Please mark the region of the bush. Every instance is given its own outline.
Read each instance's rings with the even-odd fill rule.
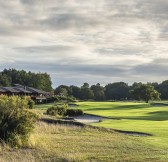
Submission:
[[[18,96],[14,96],[10,97],[6,96],[0,96],[0,138],[12,146],[17,147],[26,146],[28,143],[28,141],[30,133],[33,129],[36,121],[37,121],[38,117],[37,115],[33,113],[28,110],[29,108],[28,101],[26,98],[22,98]]]
[[[56,96],[52,97],[47,98],[47,103],[49,103],[58,102],[59,100],[60,99]]]
[[[85,113],[80,109],[67,109],[66,115],[69,116],[76,116],[83,115]]]
[[[57,116],[62,116],[66,113],[67,109],[67,105],[65,104],[63,105],[56,105],[52,107],[47,109],[47,113],[48,115]]]
[[[77,99],[75,97],[71,96],[57,96],[57,101],[62,101],[69,102],[73,102]]]
[[[58,96],[59,101],[64,100],[66,101],[67,99],[67,97],[65,96]]]
[[[33,109],[35,104],[35,102],[31,99],[28,100],[28,105],[30,109]]]
[[[77,99],[76,98],[72,96],[68,96],[67,99],[68,102],[73,102]]]

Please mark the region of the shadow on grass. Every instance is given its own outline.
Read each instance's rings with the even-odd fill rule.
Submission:
[[[150,108],[151,106],[147,104],[142,104],[140,105],[123,105],[117,106],[119,105],[113,105],[112,107],[106,108],[90,108],[86,110],[88,111],[95,111],[108,110],[108,111],[111,110],[126,110],[141,109]]]
[[[152,106],[160,106],[158,107],[163,106],[167,107],[168,105],[168,103],[151,103]]]
[[[168,120],[168,111],[157,111],[153,112],[147,113],[147,116],[123,116],[119,117],[121,116],[115,117],[115,118],[119,120],[125,119],[134,120],[143,120],[158,121],[164,121]],[[111,118],[113,118],[112,116]]]
[[[84,124],[76,121],[68,120],[54,119],[46,118],[42,118],[38,120],[49,124],[58,124],[69,125],[73,125],[83,127],[86,125]]]

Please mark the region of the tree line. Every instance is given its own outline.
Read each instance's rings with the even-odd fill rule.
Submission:
[[[124,82],[120,82],[110,83],[104,86],[102,86],[98,83],[95,85],[91,85],[91,87],[88,83],[84,83],[81,87],[77,86],[72,85],[72,86],[61,85],[57,87],[53,92],[57,95],[72,96],[78,99],[83,100],[87,100],[92,99],[97,101],[110,100],[144,100],[147,102],[152,99],[158,99],[167,100],[168,98],[168,80],[167,80],[160,83],[155,82],[153,83],[148,83],[144,84],[140,82],[138,83],[136,82],[131,85],[128,85],[128,84]],[[50,92],[53,91],[52,84],[52,82],[49,74],[45,73],[38,73],[30,72],[32,71],[27,72],[23,70],[9,69],[4,69],[0,74],[0,87],[5,86],[11,86],[14,84],[21,84],[21,85],[33,87],[39,89]]]
[[[27,72],[23,70],[9,69],[5,69],[1,72],[0,73],[0,87],[5,86],[12,86],[14,84],[20,84],[24,86],[28,86],[36,88],[42,90],[50,92],[53,90],[52,87],[52,82],[49,74],[45,73],[41,73]]]
[[[147,102],[150,100],[156,100],[160,99],[167,100],[168,98],[168,80],[161,82],[160,84],[156,82],[154,83],[148,83],[144,84],[140,82],[138,83],[136,82],[131,85],[128,85],[128,84],[124,82],[120,82],[110,83],[104,86],[102,86],[98,83],[95,85],[91,85],[91,86],[87,83],[85,83],[80,87],[72,85],[72,86],[61,85],[56,88],[54,92],[57,95],[72,96],[78,99],[83,100],[87,100],[92,99],[97,101],[110,100],[143,100]]]

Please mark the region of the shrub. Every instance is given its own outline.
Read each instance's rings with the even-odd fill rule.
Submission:
[[[67,109],[66,115],[69,116],[76,116],[83,115],[85,113],[80,109]]]
[[[68,96],[67,99],[68,102],[73,102],[77,99],[76,98],[72,96]]]
[[[35,104],[35,102],[31,99],[28,100],[28,105],[30,109],[33,109]]]
[[[47,113],[48,115],[57,116],[62,116],[66,113],[67,107],[67,105],[65,104],[63,105],[56,105],[52,107],[47,109]]]
[[[49,103],[58,102],[59,100],[60,99],[56,96],[52,97],[47,98],[47,103]]]
[[[59,101],[62,100],[67,100],[67,97],[65,96],[58,96]]]
[[[17,96],[7,97],[9,96],[0,96],[0,138],[12,146],[18,147],[25,146],[28,144],[28,141],[30,133],[33,130],[34,126],[35,123],[38,118],[39,117],[35,114],[29,111],[28,101],[26,98],[22,98]]]

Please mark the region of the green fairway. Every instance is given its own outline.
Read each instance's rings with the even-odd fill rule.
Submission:
[[[48,104],[43,104],[35,105],[35,108],[39,110],[46,110],[50,107],[54,105],[54,103],[50,103]]]
[[[150,106],[150,104],[143,103],[123,102],[78,102],[79,108],[83,109],[86,113],[98,115],[111,118],[111,119],[104,120],[101,122],[93,124],[93,125],[98,126],[117,129],[129,131],[134,131],[148,133],[152,134],[153,136],[142,138],[143,142],[144,142],[148,145],[149,144],[154,146],[155,147],[165,149],[166,152],[168,148],[168,106]],[[117,119],[119,120],[114,120]]]
[[[152,136],[137,136],[118,133],[113,131],[109,132],[105,129],[82,128],[78,128],[70,125],[68,126],[51,125],[47,125],[43,123],[37,126],[34,133],[34,139],[36,142],[36,150],[37,157],[34,158],[40,159],[38,156],[45,157],[45,152],[51,161],[51,158],[62,159],[69,161],[85,161],[89,160],[98,161],[128,161],[132,162],[135,161],[140,162],[144,161],[159,162],[167,162],[168,160],[168,106],[152,106],[149,104],[144,103],[126,102],[77,102],[78,107],[73,107],[73,109],[78,108],[83,109],[85,113],[93,114],[103,116],[108,118],[98,123],[93,123],[94,126],[118,129],[119,130],[142,132],[152,134]],[[54,103],[52,104],[36,105],[35,111],[42,114],[43,118],[48,117],[42,113],[45,112],[47,108],[51,107]]]

